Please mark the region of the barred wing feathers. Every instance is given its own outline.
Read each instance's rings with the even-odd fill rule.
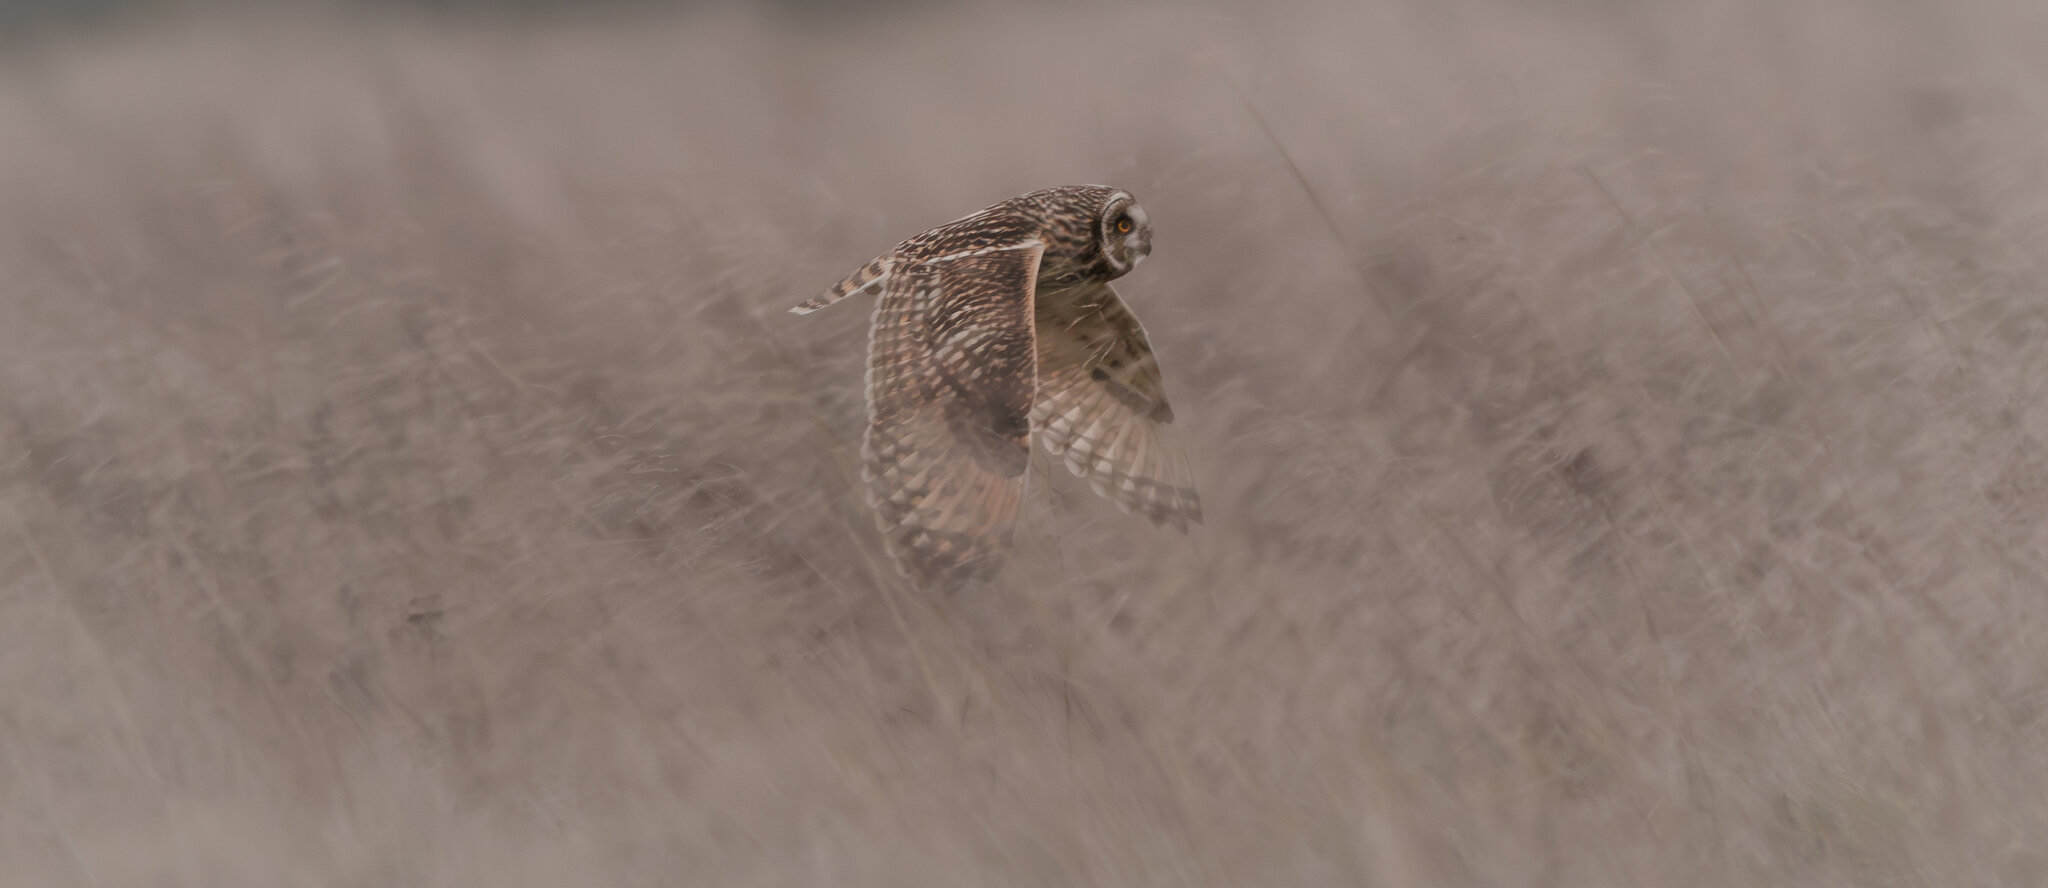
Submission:
[[[1173,413],[1164,393],[1161,372],[1141,325],[1108,284],[1087,284],[1040,294],[1034,311],[1038,342],[1038,397],[1030,416],[1031,427],[1050,453],[1063,457],[1068,468],[1126,512],[1137,512],[1158,525],[1170,524],[1183,531],[1203,518],[1183,452],[1169,439]]]
[[[837,302],[857,292],[880,292],[887,284],[887,279],[895,260],[893,254],[873,259],[830,289],[790,309],[790,313],[802,315],[813,312]]]
[[[1022,477],[1028,461],[1031,406],[1035,395],[1036,352],[1032,300],[1042,245],[1032,242],[938,259],[888,275],[872,321],[867,390],[870,422],[864,439],[864,474],[887,549],[905,574],[922,587],[948,589],[995,574],[1022,496]]]

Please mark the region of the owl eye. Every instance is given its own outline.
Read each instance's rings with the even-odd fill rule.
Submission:
[[[1130,216],[1119,216],[1115,222],[1115,228],[1120,233],[1129,233],[1133,228],[1133,224]]]

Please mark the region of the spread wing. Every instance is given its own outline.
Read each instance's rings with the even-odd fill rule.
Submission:
[[[1107,283],[1083,285],[1039,294],[1035,310],[1038,345],[1038,398],[1030,418],[1033,429],[1051,454],[1064,457],[1067,467],[1126,512],[1138,512],[1157,524],[1171,524],[1184,532],[1189,522],[1201,523],[1200,505],[1184,455],[1169,438],[1173,414],[1164,394],[1161,371],[1140,324]]]
[[[1032,299],[1042,245],[1034,242],[926,263],[889,275],[872,322],[867,391],[870,421],[863,448],[869,492],[888,550],[904,573],[921,586],[949,591],[970,578],[986,578],[995,572],[1022,494],[1022,476],[1028,461],[1031,405],[1037,388]]]

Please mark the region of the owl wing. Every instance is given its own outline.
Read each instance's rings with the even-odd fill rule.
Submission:
[[[904,573],[921,586],[949,591],[968,579],[994,574],[1022,495],[1022,477],[1028,461],[1031,407],[1037,383],[1032,301],[1043,245],[1033,242],[924,263],[889,275],[872,322],[867,390],[870,422],[864,440],[865,476],[886,546]]]
[[[1138,512],[1156,524],[1171,524],[1184,532],[1189,522],[1201,523],[1200,505],[1183,452],[1169,439],[1173,414],[1164,393],[1161,372],[1141,325],[1108,284],[1086,284],[1039,294],[1035,309],[1038,349],[1038,397],[1030,416],[1032,428],[1050,453],[1063,457],[1069,469],[1126,512]]]

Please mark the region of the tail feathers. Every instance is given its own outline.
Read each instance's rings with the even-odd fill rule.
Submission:
[[[790,309],[793,314],[807,314],[835,303],[857,292],[879,292],[891,269],[891,260],[885,256],[871,261],[842,281],[825,292]]]

